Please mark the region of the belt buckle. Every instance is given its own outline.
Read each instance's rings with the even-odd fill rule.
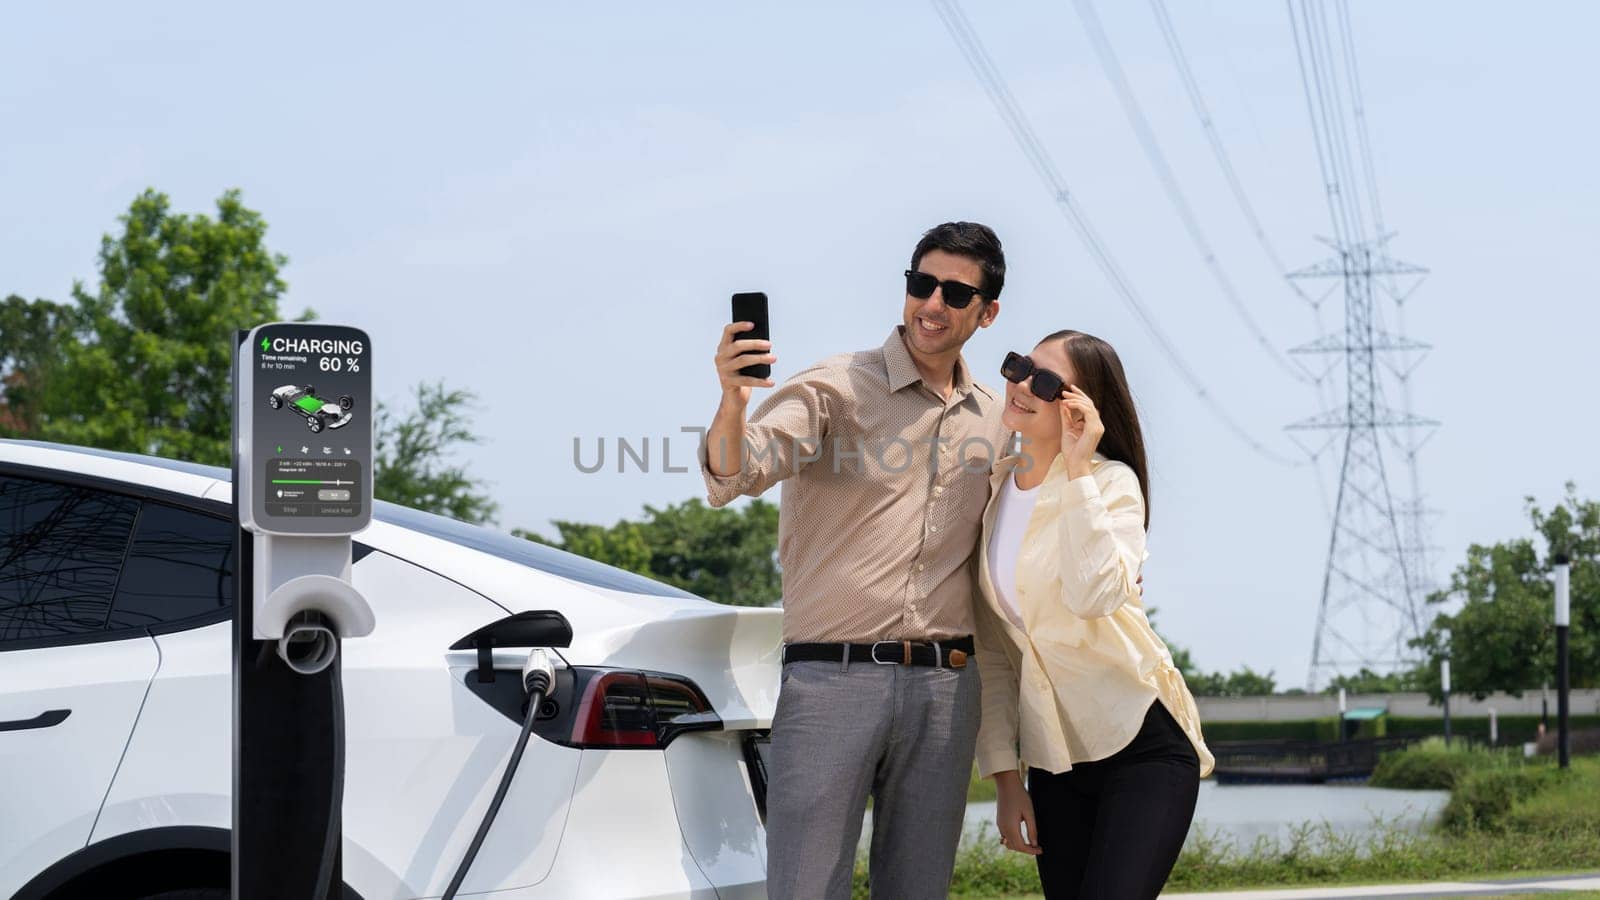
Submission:
[[[878,647],[883,644],[902,645],[906,642],[891,640],[881,640],[873,643],[870,652],[870,660],[876,664],[883,665],[899,665],[908,663],[909,659],[904,663],[891,660],[882,660],[878,658],[877,653]]]

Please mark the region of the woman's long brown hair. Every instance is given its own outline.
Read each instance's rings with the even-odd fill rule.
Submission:
[[[1147,460],[1142,431],[1126,376],[1120,359],[1110,344],[1095,336],[1073,330],[1062,330],[1045,337],[1040,344],[1062,340],[1076,378],[1075,384],[1088,395],[1098,409],[1105,431],[1097,450],[1109,459],[1120,461],[1134,470],[1143,496],[1145,510],[1144,525],[1148,529],[1150,517],[1150,503]]]

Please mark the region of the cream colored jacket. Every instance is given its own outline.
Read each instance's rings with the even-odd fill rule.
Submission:
[[[1063,456],[1058,455],[1048,471],[1025,531],[1018,559],[1018,604],[1025,628],[1016,627],[999,604],[991,574],[988,548],[1001,487],[1021,458],[1012,455],[997,462],[991,477],[991,500],[985,512],[978,556],[980,599],[976,615],[976,647],[982,685],[982,713],[976,759],[982,776],[1031,766],[1060,774],[1076,763],[1104,759],[1126,746],[1138,734],[1152,699],[1161,701],[1194,744],[1203,778],[1215,763],[1203,740],[1196,705],[1167,648],[1148,623],[1136,581],[1145,558],[1144,504],[1136,476],[1130,466],[1095,455],[1092,476],[1069,479]]]

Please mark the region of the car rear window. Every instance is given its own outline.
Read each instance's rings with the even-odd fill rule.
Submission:
[[[604,564],[561,550],[501,532],[378,500],[374,505],[373,514],[380,521],[420,532],[573,581],[603,588],[664,597],[692,598],[696,595],[639,574]]]
[[[107,627],[112,630],[176,622],[227,609],[233,604],[233,545],[235,533],[233,523],[220,517],[149,502],[144,503],[126,556]]]
[[[139,506],[139,500],[82,487],[0,475],[0,643],[36,639],[49,639],[100,631],[105,625]]]
[[[373,512],[378,520],[417,531],[576,582],[604,588],[663,597],[696,598],[693,594],[650,578],[512,535],[382,501],[376,501]],[[77,452],[210,477],[226,482],[231,479],[231,472],[225,468],[95,448],[69,447],[36,441],[16,440],[7,442]]]

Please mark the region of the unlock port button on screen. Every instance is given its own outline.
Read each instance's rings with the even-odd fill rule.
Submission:
[[[360,509],[362,474],[360,462],[347,458],[326,458],[287,459],[275,457],[267,461],[266,472],[269,488],[266,499],[268,514],[276,516],[311,517],[349,517],[359,515]]]

